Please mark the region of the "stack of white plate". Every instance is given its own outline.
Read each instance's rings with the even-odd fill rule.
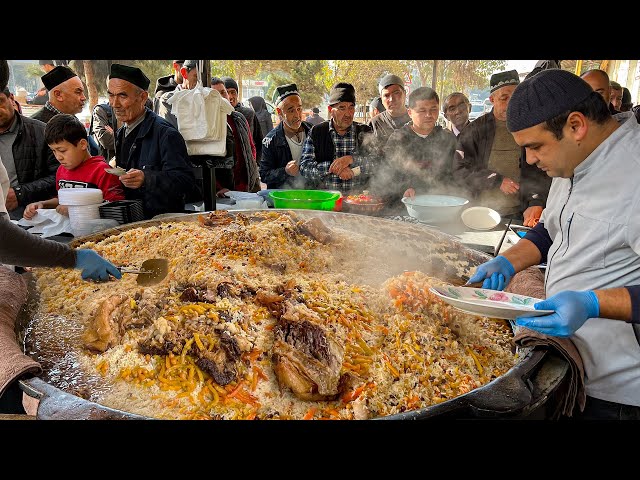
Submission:
[[[104,202],[101,189],[87,188],[62,188],[58,192],[59,203],[68,207],[71,230],[74,236],[81,236],[90,234],[94,229],[91,220],[100,219],[99,207]]]

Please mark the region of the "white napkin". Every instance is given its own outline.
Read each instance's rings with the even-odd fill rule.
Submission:
[[[44,238],[61,234],[62,233],[72,233],[70,223],[69,217],[60,214],[53,208],[51,209],[38,209],[36,213],[32,219],[27,219],[23,218],[18,221],[18,225],[25,226],[32,226],[32,228],[28,229],[28,232],[35,234],[40,234]]]

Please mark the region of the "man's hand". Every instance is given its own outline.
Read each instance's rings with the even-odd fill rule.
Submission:
[[[69,216],[68,207],[69,206],[63,205],[58,205],[56,208],[56,212],[60,214],[68,217]]]
[[[334,160],[329,169],[329,172],[339,175],[344,169],[353,163],[353,158],[351,155],[347,155]]]
[[[547,335],[562,337],[569,337],[576,331],[590,318],[597,318],[600,313],[599,300],[593,291],[564,291],[533,305],[536,310],[556,310],[553,314],[535,317],[523,316],[516,318],[516,325],[526,327]]]
[[[43,208],[44,208],[44,206],[43,202],[33,202],[35,203],[28,204],[23,213],[23,217],[26,219],[31,219],[36,214],[38,209]]]
[[[519,184],[511,179],[507,177],[504,177],[502,182],[500,186],[500,190],[504,193],[508,195],[515,194],[519,189]]]
[[[125,187],[133,189],[137,189],[141,187],[144,183],[145,176],[143,171],[138,169],[129,169],[126,173],[120,176],[119,179]]]
[[[287,163],[285,167],[285,171],[288,175],[292,176],[296,176],[299,174],[300,170],[299,171],[299,166],[295,160],[292,160]]]
[[[230,191],[230,190],[226,188],[222,188],[216,192],[216,196],[219,198],[227,198],[225,194]]]
[[[83,270],[81,275],[84,280],[105,281],[109,279],[109,274],[120,280],[122,273],[110,262],[99,255],[96,251],[88,249],[76,249],[76,263],[75,268]]]
[[[7,211],[11,211],[15,209],[19,206],[18,201],[13,188],[9,188],[6,199],[5,204]]]
[[[354,173],[352,169],[348,167],[345,167],[338,175],[341,180],[348,180],[354,177]]]
[[[534,227],[539,221],[543,210],[543,206],[531,206],[526,209],[523,214],[524,220],[522,225],[529,227]]]
[[[515,270],[513,266],[506,257],[499,255],[491,260],[480,265],[473,276],[467,281],[466,285],[483,281],[482,288],[497,290],[503,290],[509,283],[513,275],[515,275]]]

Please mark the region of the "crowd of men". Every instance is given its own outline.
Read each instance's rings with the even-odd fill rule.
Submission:
[[[313,125],[302,119],[302,94],[294,83],[277,86],[274,103],[281,121],[268,132],[262,132],[254,111],[238,103],[236,81],[214,77],[211,87],[229,103],[226,141],[227,176],[214,186],[218,195],[230,190],[258,191],[261,180],[269,188],[325,188],[349,193],[372,187],[391,201],[421,193],[460,192],[507,215],[520,216],[532,229],[512,248],[478,267],[468,282],[482,282],[483,287],[502,291],[518,271],[546,260],[545,299],[533,307],[554,313],[516,318],[516,325],[550,336],[571,338],[583,362],[585,395],[578,400],[574,415],[581,418],[640,419],[640,222],[636,213],[640,198],[635,175],[640,167],[640,127],[625,90],[611,81],[603,70],[591,70],[578,76],[559,68],[559,61],[545,61],[521,82],[515,69],[493,74],[489,82],[492,111],[469,123],[470,102],[462,92],[449,93],[441,106],[438,94],[429,87],[419,87],[407,96],[402,79],[390,73],[379,81],[380,102],[369,106],[379,112],[366,124],[354,121],[356,93],[352,84],[338,81],[329,92],[328,119]],[[125,172],[118,177],[125,198],[142,200],[146,217],[183,210],[185,204],[204,195],[194,173],[199,160],[190,156],[171,110],[170,95],[197,85],[197,60],[173,61],[174,74],[159,80],[152,102],[149,98],[149,78],[138,68],[112,63],[108,81],[109,104],[117,121],[115,135],[115,164]],[[8,69],[6,61],[0,64],[0,216],[13,215],[30,202],[49,199],[59,185],[52,153],[63,168],[73,171],[77,164],[95,165],[84,130],[74,118],[86,101],[82,80],[67,65],[58,65],[42,77],[49,98],[38,113],[28,119],[17,112],[7,87]],[[121,273],[92,250],[77,250],[35,237],[0,219],[0,261],[21,265],[76,267],[85,279],[105,280]],[[436,124],[441,109],[451,124],[447,130]],[[89,178],[73,180],[91,186]]]
[[[148,77],[138,68],[113,63],[108,79],[109,104],[94,108],[90,137],[96,137],[104,159],[127,170],[120,178],[127,198],[143,200],[145,219],[161,213],[183,212],[186,203],[197,202],[206,197],[221,197],[231,190],[255,192],[265,187],[271,189],[298,188],[339,190],[346,195],[368,190],[386,201],[388,213],[403,213],[402,197],[428,193],[451,194],[468,198],[475,204],[491,207],[504,217],[518,219],[526,226],[534,226],[542,214],[552,179],[526,162],[525,150],[516,144],[506,126],[506,113],[512,93],[520,82],[517,70],[493,73],[489,83],[492,110],[471,123],[469,119],[471,104],[463,92],[451,92],[442,103],[436,91],[423,86],[407,95],[402,77],[389,73],[378,81],[379,96],[370,102],[371,119],[367,123],[355,122],[356,91],[351,83],[337,82],[329,92],[327,121],[314,108],[313,114],[303,119],[303,94],[294,83],[277,86],[273,98],[280,121],[274,129],[263,98],[253,97],[248,107],[238,100],[238,84],[232,77],[214,78],[211,85],[235,110],[228,115],[227,147],[224,158],[188,154],[170,101],[175,92],[197,87],[197,60],[173,60],[171,74],[158,79],[151,97]],[[49,66],[46,60],[42,79],[48,97],[41,110],[29,118],[12,109],[7,110],[0,129],[10,130],[0,137],[0,149],[11,180],[7,204],[11,218],[21,218],[26,205],[55,195],[55,174],[58,164],[43,139],[44,126],[56,113],[79,114],[86,101],[83,82],[68,65]],[[621,122],[633,115],[632,111],[621,112],[625,90],[600,70],[590,70],[581,77],[603,96],[615,118]],[[204,167],[215,168],[216,184],[202,183]],[[531,75],[547,68],[558,68],[557,60],[539,64]],[[445,129],[436,123],[441,110],[449,124]],[[629,108],[630,99],[625,97],[625,108]],[[12,97],[8,91],[0,95]]]

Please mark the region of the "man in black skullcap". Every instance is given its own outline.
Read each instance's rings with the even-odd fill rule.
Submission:
[[[302,100],[296,83],[276,86],[273,102],[276,106],[276,110],[280,120],[277,126],[266,135],[263,141],[263,157],[259,168],[261,180],[271,189],[281,188],[288,189],[305,189],[305,180],[300,174],[299,164],[304,143],[313,125],[302,120]]]
[[[226,76],[220,78],[224,83],[226,89],[229,97],[229,101],[235,110],[243,114],[247,120],[249,125],[252,138],[256,148],[256,161],[259,166],[262,156],[262,146],[263,134],[258,120],[253,109],[245,106],[240,102],[239,95],[239,90],[238,83],[231,77]]]
[[[321,189],[338,190],[347,195],[351,193],[360,193],[365,189],[377,165],[376,160],[372,155],[371,150],[373,142],[371,126],[354,121],[356,98],[354,86],[345,82],[338,82],[331,88],[329,96],[329,120],[313,127],[304,143],[300,163],[300,172],[309,183]]]
[[[59,113],[64,113],[74,115],[82,112],[86,99],[84,86],[81,79],[72,69],[67,66],[57,66],[41,77],[42,81],[48,92],[48,100],[42,108],[32,115],[31,117],[46,123],[55,115]]]
[[[511,95],[520,82],[517,70],[510,70],[492,74],[490,81],[490,100],[493,105],[492,111],[481,116],[466,126],[457,138],[458,142],[454,159],[453,174],[458,183],[467,190],[466,194],[473,198],[473,203],[491,208],[499,212],[502,216],[520,220],[526,226],[533,226],[539,219],[543,209],[550,184],[550,180],[534,168],[529,167],[522,157],[524,152],[515,142],[506,127],[506,114]]]
[[[553,69],[540,72],[516,87],[507,110],[507,127],[518,144],[526,149],[526,161],[540,169],[553,179],[547,204],[539,223],[521,240],[502,255],[480,266],[470,282],[483,281],[485,287],[502,289],[517,271],[547,261],[545,282],[546,300],[535,304],[535,309],[555,311],[550,314],[534,317],[523,315],[515,323],[546,335],[570,337],[578,351],[584,365],[586,401],[583,412],[572,412],[580,418],[621,419],[640,419],[640,217],[636,214],[640,201],[637,174],[640,163],[640,126],[632,120],[621,125],[612,117],[607,104],[584,80],[567,71]]]
[[[138,68],[114,63],[111,67],[108,82],[109,102],[118,121],[123,123],[116,133],[116,165],[126,169],[126,173],[119,177],[125,188],[125,198],[130,199],[142,199],[145,219],[159,214],[184,211],[185,203],[202,198],[202,193],[198,189],[192,168],[189,163],[185,141],[176,128],[146,107],[150,79]]]

